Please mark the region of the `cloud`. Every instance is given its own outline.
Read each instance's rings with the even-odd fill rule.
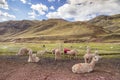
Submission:
[[[50,9],[53,10],[55,9],[54,6],[51,6]]]
[[[34,12],[36,11],[31,11],[33,12],[29,12],[28,14],[30,18],[35,19],[37,17],[35,16],[39,16]]]
[[[8,6],[8,5],[6,0],[0,0],[0,8],[5,9],[9,9]]]
[[[17,18],[13,15],[9,14],[10,13],[0,11],[0,15],[1,21],[6,21],[7,20],[14,19]]]
[[[48,2],[55,2],[55,0],[48,0]]]
[[[31,0],[19,0],[24,4],[32,5]]]
[[[45,5],[41,3],[40,4],[36,4],[35,6],[34,3],[31,7],[31,9],[39,13],[39,15],[44,15],[47,10],[48,12],[48,7]]]
[[[118,0],[67,0],[67,3],[66,3],[62,6],[59,7],[56,12],[49,12],[46,16],[46,17],[51,18],[57,18],[70,19],[74,19],[76,21],[82,21],[91,19],[99,15],[108,15],[119,14],[120,12],[120,7],[119,9],[120,5],[120,1]]]
[[[28,0],[20,0],[21,2],[25,4],[27,1]]]
[[[57,12],[49,12],[46,16],[46,17],[51,18],[61,18],[62,17],[61,14],[60,14]]]

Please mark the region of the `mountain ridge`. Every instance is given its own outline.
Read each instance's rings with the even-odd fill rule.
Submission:
[[[58,41],[65,42],[83,42],[87,41],[94,42],[119,42],[120,24],[120,14],[116,14],[118,15],[106,16],[102,15],[88,21],[84,22],[79,21],[73,22],[67,21],[63,19],[51,19],[39,21],[37,20],[28,20],[16,21],[12,21],[0,22],[0,41],[7,42],[38,42],[43,40],[44,41],[50,41],[54,42]],[[114,35],[116,39],[113,39],[113,37]]]

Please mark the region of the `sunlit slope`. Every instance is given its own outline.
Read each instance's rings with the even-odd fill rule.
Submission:
[[[107,16],[99,16],[89,21],[83,22],[78,21],[74,22],[70,22],[62,19],[51,19],[39,21],[37,20],[31,20],[13,21],[1,22],[0,25],[0,41],[12,41],[22,39],[24,40],[22,41],[33,40],[37,41],[42,40],[64,40],[62,41],[71,40],[75,40],[82,41],[80,40],[89,41],[111,41],[109,42],[115,41],[119,42],[120,36],[120,15],[118,14],[119,15]]]

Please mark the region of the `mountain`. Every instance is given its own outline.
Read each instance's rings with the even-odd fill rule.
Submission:
[[[1,22],[0,25],[0,35],[5,35],[6,34],[10,35],[11,34],[15,34],[19,32],[23,31],[36,24],[37,22],[38,21],[34,22],[36,21],[23,20],[21,21],[11,21]]]
[[[79,21],[75,22],[71,22],[61,19],[51,19],[39,21],[35,20],[32,21],[28,20],[16,21],[12,21],[0,22],[0,41],[15,42],[58,42],[56,41],[65,42],[91,42],[89,41],[98,42],[119,42],[119,37],[120,19],[120,15],[107,16],[101,15],[103,16],[99,16],[89,21],[85,22],[81,22]]]
[[[95,18],[87,22],[87,23],[92,24],[97,26],[101,26],[104,30],[104,31],[108,33],[105,35],[103,35],[103,39],[108,40],[106,41],[110,40],[108,41],[114,41],[112,42],[117,41],[119,42],[120,38],[120,14],[115,14],[117,15],[108,16],[102,15]]]
[[[118,15],[108,16],[102,15],[95,18],[87,22],[93,24],[97,26],[101,26],[102,27],[109,32],[114,33],[120,33],[120,14],[116,14]]]

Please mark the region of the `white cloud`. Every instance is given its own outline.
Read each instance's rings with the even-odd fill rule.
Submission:
[[[119,9],[120,5],[120,1],[118,0],[67,0],[67,3],[60,7],[58,9],[56,12],[49,12],[46,16],[49,18],[58,18],[69,19],[73,18],[74,20],[79,21],[88,20],[95,17],[99,15],[108,15],[119,14],[120,12],[120,7]]]
[[[61,14],[60,14],[57,12],[49,12],[46,16],[46,17],[51,18],[61,18]]]
[[[53,10],[55,9],[54,6],[51,6],[50,9]]]
[[[6,21],[7,20],[14,19],[17,18],[13,15],[9,14],[10,13],[0,11],[0,17],[1,21]]]
[[[0,8],[5,9],[9,9],[8,6],[8,5],[6,0],[0,0]]]
[[[37,17],[35,16],[39,16],[34,12],[36,11],[31,11],[33,12],[29,12],[28,14],[30,18],[35,19]]]
[[[20,0],[21,2],[25,4],[27,1],[28,0]]]
[[[48,2],[55,2],[55,0],[48,0]]]
[[[33,5],[32,4],[31,9],[39,13],[39,15],[44,15],[47,10],[48,12],[48,7],[45,5],[40,3],[40,4]]]
[[[31,0],[19,0],[24,4],[32,5]]]

